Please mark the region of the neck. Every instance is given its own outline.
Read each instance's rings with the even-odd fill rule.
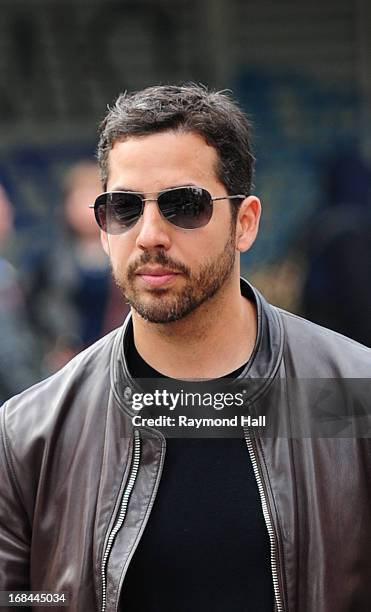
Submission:
[[[213,297],[181,320],[165,324],[156,324],[146,321],[134,311],[133,316],[134,339],[137,350],[144,360],[157,371],[169,377],[183,379],[215,378],[223,376],[235,370],[248,361],[254,348],[257,332],[257,321],[255,305],[241,295],[239,281],[232,286],[226,285]]]

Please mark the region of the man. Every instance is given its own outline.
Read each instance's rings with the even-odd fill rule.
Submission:
[[[271,306],[239,276],[239,253],[251,248],[258,230],[261,203],[251,192],[253,161],[250,144],[250,124],[235,103],[226,95],[195,86],[164,86],[120,96],[101,126],[98,154],[105,191],[93,205],[115,278],[133,312],[124,325],[79,355],[57,374],[7,403],[1,413],[0,590],[68,592],[70,611],[239,610],[301,612],[366,612],[371,606],[371,511],[369,502],[371,457],[368,439],[354,436],[317,438],[297,435],[313,410],[312,389],[306,394],[291,381],[305,379],[366,378],[370,375],[371,352],[363,346]],[[244,405],[250,416],[262,412],[284,427],[285,435],[278,437],[239,427],[239,435],[223,438],[165,438],[162,428],[141,422],[133,399],[143,398],[143,379],[159,385],[176,380],[206,379],[244,389]]]

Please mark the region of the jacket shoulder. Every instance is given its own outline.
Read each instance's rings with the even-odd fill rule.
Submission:
[[[111,355],[115,340],[119,338],[120,327],[96,342],[75,357],[59,371],[7,401],[0,409],[3,442],[20,457],[26,457],[31,451],[31,446],[44,450],[50,441],[66,429],[78,432],[83,428],[87,420],[96,420],[98,425],[99,415],[104,418],[102,407],[107,404],[110,387],[110,365]]]
[[[290,375],[306,378],[335,378],[371,378],[371,349],[345,336],[334,331],[316,324],[308,320],[277,307],[283,325],[284,335],[284,353],[285,365],[290,369]]]

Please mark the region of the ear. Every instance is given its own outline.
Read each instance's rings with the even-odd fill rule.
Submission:
[[[110,252],[109,245],[108,237],[107,233],[101,230],[100,231],[100,238],[103,249],[108,256],[110,256]]]
[[[244,199],[239,209],[238,213],[236,231],[236,249],[241,252],[245,252],[251,247],[255,240],[258,232],[261,213],[261,204],[259,198],[252,195]]]

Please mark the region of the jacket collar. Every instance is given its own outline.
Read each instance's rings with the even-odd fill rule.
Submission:
[[[254,301],[257,311],[257,339],[250,360],[238,378],[238,382],[246,382],[253,379],[255,384],[247,385],[247,395],[246,400],[250,402],[256,400],[265,390],[276,374],[282,358],[283,346],[283,331],[280,317],[276,308],[270,305],[259,292],[246,280],[241,278],[241,294],[246,298]],[[131,416],[135,414],[131,407],[131,397],[133,392],[141,390],[137,382],[129,373],[126,357],[129,327],[133,324],[129,313],[123,325],[118,331],[115,339],[111,357],[110,371],[111,381],[111,389],[120,406]]]

